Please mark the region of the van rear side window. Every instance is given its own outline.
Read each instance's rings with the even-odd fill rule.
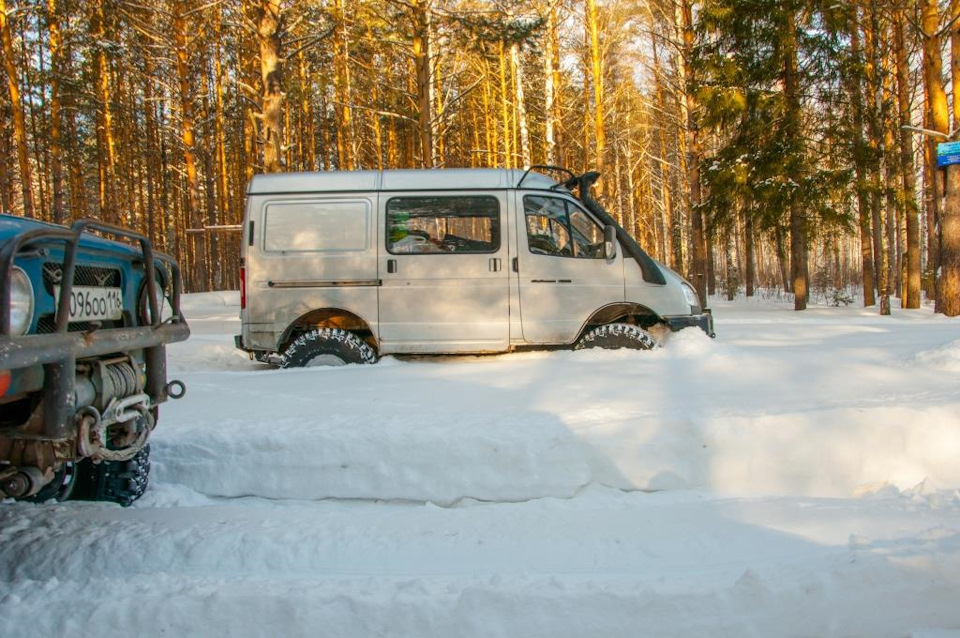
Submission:
[[[500,247],[500,208],[497,198],[490,196],[430,196],[426,197],[396,197],[389,200],[386,205],[387,229],[387,249],[393,254],[496,253]]]
[[[371,207],[367,200],[333,201],[289,201],[268,203],[265,208],[264,221],[264,250],[268,252],[338,252],[365,251],[369,246]]]

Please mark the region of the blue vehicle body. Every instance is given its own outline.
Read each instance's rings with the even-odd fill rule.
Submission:
[[[181,282],[178,264],[170,257],[154,252],[148,238],[119,227],[84,219],[67,228],[21,217],[0,215],[0,493],[17,498],[69,497],[80,482],[82,497],[117,501],[125,505],[138,497],[146,486],[148,438],[156,422],[158,404],[183,391],[182,384],[166,380],[165,344],[186,339],[190,334],[179,308]],[[13,325],[15,275],[22,308],[26,278],[32,291],[32,311],[28,321]],[[93,232],[123,240],[108,239]]]

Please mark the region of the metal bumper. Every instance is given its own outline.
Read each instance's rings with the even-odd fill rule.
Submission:
[[[669,317],[665,317],[664,320],[670,329],[674,332],[690,327],[698,327],[704,331],[711,338],[715,337],[714,322],[711,309],[703,309],[702,314],[698,314]]]
[[[42,437],[55,440],[65,438],[72,434],[76,397],[76,363],[78,359],[93,358],[115,353],[143,350],[146,370],[146,392],[154,406],[168,399],[165,344],[186,340],[190,333],[186,323],[178,320],[160,325],[88,332],[59,333],[13,337],[0,335],[0,372],[43,366],[44,385],[43,390],[44,418]]]

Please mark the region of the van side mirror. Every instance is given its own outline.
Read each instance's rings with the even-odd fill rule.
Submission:
[[[610,260],[614,259],[617,255],[617,230],[615,226],[611,225],[607,225],[604,229],[604,250],[603,254],[605,259]]]

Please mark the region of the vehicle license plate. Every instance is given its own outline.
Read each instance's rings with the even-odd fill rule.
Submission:
[[[122,318],[122,297],[120,288],[83,286],[73,286],[70,292],[69,317],[70,322],[98,320],[115,320]],[[61,290],[58,285],[55,289],[55,296],[59,300]]]

